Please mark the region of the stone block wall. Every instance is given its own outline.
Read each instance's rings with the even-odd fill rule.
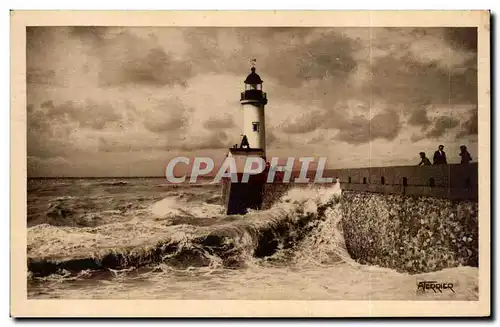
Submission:
[[[363,264],[370,264],[395,269],[402,272],[417,273],[428,272],[461,265],[478,266],[478,202],[473,200],[453,200],[421,196],[417,197],[398,194],[382,194],[369,192],[343,191],[341,200],[342,206],[342,226],[347,249],[352,258]]]

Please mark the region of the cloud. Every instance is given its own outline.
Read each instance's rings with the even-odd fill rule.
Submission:
[[[91,76],[95,75],[99,86],[106,87],[132,85],[161,86],[170,85],[186,85],[186,81],[194,74],[188,60],[179,60],[153,37],[140,37],[125,28],[101,27],[30,27],[27,33],[27,75],[28,83],[59,84],[67,84],[67,73],[79,73]],[[62,67],[67,63],[68,67]]]
[[[365,56],[361,56],[358,64],[369,69],[370,73],[364,85],[364,92],[373,96],[383,98],[392,103],[400,103],[409,108],[416,108],[421,102],[429,102],[433,104],[442,104],[446,103],[457,104],[473,104],[477,102],[477,50],[464,47],[458,47],[452,44],[460,41],[449,41],[449,29],[435,28],[382,28],[380,29],[372,29],[369,52],[365,52]],[[469,29],[465,34],[469,34],[476,29]]]
[[[182,102],[176,99],[162,100],[155,106],[142,114],[144,115],[143,122],[146,129],[154,133],[161,133],[177,131],[186,127],[189,121],[189,114],[188,109],[183,106]]]
[[[426,136],[429,138],[435,138],[433,139],[440,137],[444,135],[448,129],[451,129],[459,125],[459,121],[456,119],[452,117],[445,116],[441,116],[435,120],[433,127],[427,132]]]
[[[165,52],[163,48],[151,39],[141,39],[127,32],[123,32],[112,38],[98,50],[97,58],[101,61],[99,76],[99,83],[103,86],[112,86],[141,84],[154,86],[177,85],[185,86],[188,78],[193,75],[189,62],[174,59],[172,55]]]
[[[294,121],[289,121],[285,123],[282,129],[284,133],[289,133],[293,134],[298,133],[305,133],[313,131],[323,126],[325,117],[325,113],[321,111],[316,110],[308,113],[303,114],[295,119]]]
[[[369,147],[384,149],[377,162],[403,163],[414,140],[421,140],[419,148],[451,131],[459,138],[477,134],[477,109],[464,116],[462,108],[477,107],[477,32],[475,28],[342,28],[171,27],[28,27],[27,34],[28,155],[39,158],[63,158],[79,167],[68,166],[68,171],[82,172],[89,168],[74,160],[78,155],[108,158],[102,174],[118,166],[128,169],[130,161],[149,155],[148,163],[137,163],[142,167],[154,168],[152,162],[170,152],[186,153],[199,151],[216,152],[240,141],[242,113],[236,109],[251,58],[257,58],[257,71],[262,76],[269,101],[265,109],[268,152],[289,155],[297,153],[331,154],[352,147],[362,153]],[[395,143],[409,145],[397,153],[383,148]],[[361,158],[353,154],[351,158],[338,159],[345,165]],[[44,173],[50,172],[50,160],[45,160]],[[429,110],[444,107],[448,110]]]
[[[266,146],[274,146],[277,140],[277,137],[274,131],[270,129],[266,130]]]
[[[81,39],[82,42],[85,42],[89,40],[96,43],[104,41],[106,35],[109,30],[109,28],[101,26],[78,26],[74,27],[69,27],[69,31],[70,35]]]
[[[325,140],[325,136],[321,134],[316,136],[315,136],[309,140],[308,139],[307,144],[320,144]]]
[[[430,100],[436,104],[450,103],[453,104],[475,103],[477,100],[477,92],[474,92],[476,83],[474,76],[478,73],[472,69],[468,69],[464,71],[452,71],[443,69],[433,63],[424,64],[408,57],[397,59],[389,57],[385,57],[374,63],[371,70],[373,75],[371,82],[365,86],[365,91],[374,96],[387,99],[393,103],[400,103],[412,107],[421,102]]]
[[[64,176],[64,173],[62,173],[65,167],[71,166],[71,164],[66,158],[62,157],[52,157],[48,158],[32,156],[27,156],[27,172],[28,176],[52,176],[56,175]]]
[[[46,114],[48,118],[60,121],[63,120],[77,123],[79,127],[100,130],[104,128],[108,124],[120,121],[122,117],[120,113],[108,103],[104,102],[99,103],[91,99],[87,99],[83,101],[67,101],[59,105],[55,106],[51,100],[42,103],[41,108],[47,109]]]
[[[71,136],[75,128],[69,124],[59,124],[55,125],[44,113],[38,110],[33,109],[28,111],[27,122],[27,155],[42,158],[48,158],[69,155],[73,150],[73,145],[71,141]]]
[[[265,59],[262,68],[267,74],[278,81],[280,85],[288,87],[300,87],[302,83],[308,80],[320,79],[333,79],[339,81],[345,80],[356,67],[357,63],[353,57],[354,45],[352,40],[335,33],[328,33],[311,42],[284,47],[279,56],[273,56]]]
[[[353,144],[363,144],[378,139],[392,140],[396,138],[401,130],[402,124],[399,113],[397,111],[377,106],[371,107],[364,103],[360,102],[351,102],[353,103],[340,104],[333,111],[315,110],[298,116],[292,121],[287,121],[284,125],[282,129],[285,133],[294,134],[300,134],[309,133],[319,129],[324,130],[337,130],[337,134],[333,139]],[[314,142],[320,141],[320,138],[316,138]]]
[[[449,28],[444,29],[444,34],[446,39],[454,48],[459,49],[464,49],[473,52],[477,51],[477,28],[473,27],[455,27]]]
[[[122,116],[110,103],[104,102],[97,102],[93,100],[88,99],[80,101],[66,101],[56,105],[53,100],[44,100],[40,105],[28,104],[29,108],[27,118],[27,150],[29,156],[44,158],[71,156],[78,152],[84,152],[91,151],[95,145],[97,141],[94,141],[95,135],[104,131],[121,122]]]
[[[473,135],[477,135],[478,133],[478,113],[477,109],[473,109],[469,111],[470,118],[461,124],[460,127],[461,130],[457,133],[456,138],[459,139],[466,136]]]
[[[235,125],[232,117],[228,115],[224,115],[223,117],[211,117],[207,120],[204,123],[204,127],[208,129],[222,129],[234,127]]]
[[[216,132],[211,132],[208,136],[204,137],[197,137],[191,138],[189,142],[184,142],[173,146],[176,149],[187,151],[199,150],[228,148],[228,139],[227,134],[223,131],[218,131]]]
[[[54,70],[47,70],[38,68],[28,67],[27,66],[26,80],[28,84],[45,84],[52,85],[56,82],[56,78]]]
[[[425,128],[429,125],[430,121],[427,115],[427,111],[426,108],[419,108],[414,110],[413,110],[409,119],[408,120],[408,124],[412,125],[413,126],[422,126],[420,127]]]
[[[394,140],[397,136],[402,126],[399,114],[395,111],[389,111],[375,115],[372,119],[369,119],[360,115],[354,117],[341,123],[343,127],[339,129],[338,133],[335,137],[335,139],[351,144],[361,144],[378,139]]]

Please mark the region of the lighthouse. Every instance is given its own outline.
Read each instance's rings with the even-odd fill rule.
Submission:
[[[265,129],[265,118],[264,109],[267,102],[267,94],[262,89],[263,82],[260,76],[256,72],[255,67],[251,67],[251,72],[244,81],[245,89],[241,94],[240,101],[243,113],[243,138],[246,138],[246,144],[249,148],[262,150],[264,157],[266,152]]]
[[[264,109],[267,102],[267,95],[262,88],[263,81],[257,73],[253,65],[251,71],[244,81],[244,89],[240,95],[240,108],[243,119],[243,125],[241,138],[239,143],[235,144],[229,150],[227,156],[235,159],[238,181],[227,179],[223,179],[223,197],[227,210],[227,214],[245,214],[248,209],[261,209],[262,204],[266,172],[250,176],[248,181],[242,183],[242,178],[246,161],[250,157],[258,157],[266,160],[265,119],[265,114]]]

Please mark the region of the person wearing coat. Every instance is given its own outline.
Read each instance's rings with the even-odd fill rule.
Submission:
[[[426,156],[424,152],[420,152],[419,154],[421,159],[420,164],[419,162],[418,166],[425,165],[431,165],[431,162],[430,161]]]
[[[459,155],[461,158],[461,164],[468,164],[471,160],[472,162],[472,158],[470,154],[467,150],[467,147],[464,145],[463,145],[459,147],[461,151]]]
[[[438,150],[434,153],[433,162],[434,165],[439,164],[447,164],[446,154],[445,153],[443,149],[444,149],[444,145],[439,145]]]

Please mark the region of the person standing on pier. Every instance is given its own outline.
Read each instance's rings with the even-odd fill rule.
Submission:
[[[460,155],[461,159],[461,164],[468,164],[471,160],[472,162],[472,158],[470,154],[467,150],[467,148],[465,145],[461,145],[460,148],[461,151],[459,155]]]
[[[421,158],[421,162],[417,165],[419,166],[424,165],[431,165],[431,162],[430,161],[426,156],[424,152],[420,152],[419,154]]]
[[[444,145],[439,145],[438,150],[434,153],[433,162],[434,165],[439,164],[447,164],[447,161],[445,152],[443,151],[444,147]]]

